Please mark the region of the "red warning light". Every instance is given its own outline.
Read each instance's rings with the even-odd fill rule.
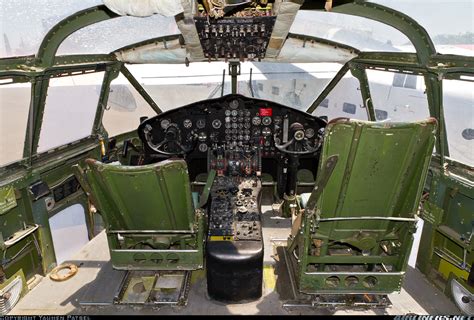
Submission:
[[[270,116],[271,118],[272,114],[272,108],[260,108],[259,111],[259,115],[262,117]]]

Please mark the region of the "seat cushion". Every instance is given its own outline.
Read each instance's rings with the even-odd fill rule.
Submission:
[[[300,206],[303,208],[305,208],[309,199],[311,195],[311,193],[302,193],[300,196]]]

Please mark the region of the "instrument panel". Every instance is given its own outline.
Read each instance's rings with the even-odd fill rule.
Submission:
[[[188,157],[207,157],[208,151],[220,147],[229,150],[233,150],[245,148],[258,148],[260,155],[264,158],[277,157],[281,151],[275,145],[288,144],[293,139],[304,141],[306,145],[314,147],[321,144],[321,134],[326,124],[324,120],[294,109],[269,101],[250,98],[240,95],[229,95],[219,98],[197,102],[183,107],[166,112],[144,121],[139,126],[138,133],[146,148],[146,152],[167,154],[171,155],[184,154]]]

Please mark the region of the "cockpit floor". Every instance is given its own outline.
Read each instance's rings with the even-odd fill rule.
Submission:
[[[443,293],[427,281],[419,271],[409,266],[401,293],[388,295],[393,306],[385,309],[365,310],[342,310],[314,309],[307,307],[284,309],[278,292],[284,292],[285,285],[274,271],[278,259],[275,248],[279,242],[285,239],[289,233],[290,219],[282,219],[275,216],[270,206],[263,206],[263,231],[265,248],[263,296],[257,301],[241,304],[225,304],[211,300],[207,295],[205,271],[194,272],[187,306],[183,307],[175,307],[167,306],[158,308],[149,306],[137,307],[112,305],[112,299],[118,288],[123,275],[122,271],[113,270],[110,261],[105,232],[101,233],[83,247],[74,259],[67,261],[77,265],[80,269],[75,276],[63,282],[54,282],[46,276],[17,304],[10,314],[18,315],[67,314],[140,314],[155,315],[159,314],[178,315],[224,315],[229,314],[248,315],[252,314],[281,315],[315,314],[320,315],[346,315],[353,314],[362,315],[385,314],[393,315],[402,314],[460,314],[459,310]],[[85,306],[88,302],[95,305]]]

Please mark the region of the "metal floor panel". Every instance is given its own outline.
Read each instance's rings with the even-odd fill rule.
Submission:
[[[299,308],[284,310],[277,288],[282,286],[291,290],[284,280],[274,268],[276,264],[275,246],[280,238],[286,240],[290,224],[289,219],[279,219],[274,217],[270,206],[264,206],[263,230],[265,250],[264,263],[264,285],[262,298],[256,301],[243,304],[225,304],[210,300],[207,296],[205,270],[193,272],[187,307],[167,306],[163,307],[110,305],[126,272],[113,270],[111,265],[104,231],[87,244],[71,261],[79,266],[79,271],[75,276],[65,282],[55,282],[46,277],[15,306],[11,313],[16,315],[63,314],[112,314],[185,315],[226,315],[230,314],[301,315],[347,315],[352,314],[363,315],[386,314],[394,315],[411,313],[416,314],[460,314],[459,310],[445,295],[426,280],[418,270],[409,268],[401,293],[389,295],[393,307],[380,310],[341,310],[333,311],[326,309]],[[95,306],[83,306],[80,302],[94,302]]]

